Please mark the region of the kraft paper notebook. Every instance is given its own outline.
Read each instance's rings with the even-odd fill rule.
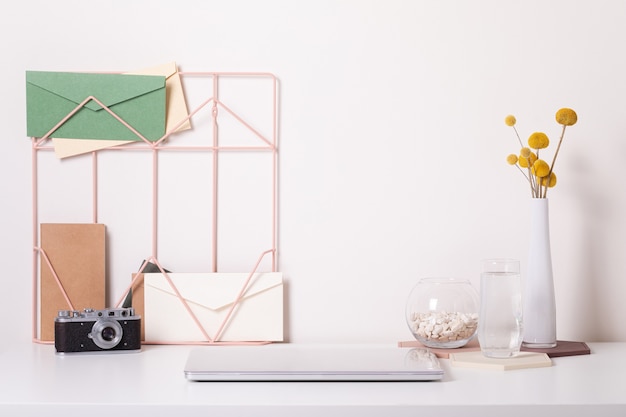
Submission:
[[[72,304],[74,310],[82,310],[86,308],[101,309],[105,308],[105,224],[82,224],[44,223],[40,225],[41,235],[41,251],[40,306],[40,339],[44,341],[54,341],[54,320],[60,310],[67,310],[71,309],[63,293],[63,289]],[[59,280],[55,279],[55,273]]]

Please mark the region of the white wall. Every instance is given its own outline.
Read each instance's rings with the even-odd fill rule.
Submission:
[[[0,303],[5,338],[7,329],[21,338],[30,338],[31,216],[30,143],[25,134],[24,70],[126,71],[175,60],[183,71],[269,71],[280,79],[280,201],[279,268],[287,278],[289,340],[296,342],[346,342],[410,340],[403,312],[406,296],[420,277],[445,275],[470,278],[478,287],[479,259],[504,255],[526,260],[529,190],[518,172],[505,164],[505,155],[518,149],[512,132],[502,121],[507,114],[516,114],[522,136],[541,129],[556,139],[560,130],[553,117],[559,107],[573,107],[578,113],[580,122],[569,130],[558,160],[559,185],[551,191],[551,231],[560,339],[593,341],[626,341],[625,313],[626,267],[623,261],[626,231],[624,186],[626,66],[623,41],[626,37],[626,3],[619,1],[512,1],[490,0],[464,1],[238,1],[154,0],[101,2],[24,0],[3,13],[1,70],[3,83],[0,115],[5,128],[0,178],[2,194],[0,249],[4,271],[4,289]]]

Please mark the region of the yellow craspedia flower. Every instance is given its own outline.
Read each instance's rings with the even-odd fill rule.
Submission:
[[[534,175],[541,178],[545,177],[549,174],[550,170],[550,168],[547,162],[541,159],[537,159],[533,164],[531,170],[533,174]]]
[[[530,148],[537,149],[543,149],[549,147],[549,138],[545,133],[541,132],[533,132],[528,139],[528,144]]]
[[[523,147],[520,151],[520,156],[525,157],[523,158],[528,158],[531,154],[531,150],[527,147]]]
[[[520,167],[524,168],[528,168],[532,166],[537,159],[537,155],[535,153],[531,152],[525,158],[525,156],[521,154],[518,158],[518,162]]]
[[[569,108],[562,108],[557,111],[555,116],[557,123],[566,126],[570,126],[574,125],[577,121],[577,115],[575,111]]]
[[[541,182],[542,186],[551,188],[555,186],[557,182],[556,174],[553,172],[548,176],[544,176],[546,177],[541,178]]]
[[[505,123],[507,126],[511,126],[511,127],[515,125],[516,123],[516,118],[512,115],[507,115],[505,118]]]
[[[506,159],[508,164],[513,165],[514,165],[518,162],[518,158],[517,155],[513,154],[509,154]]]
[[[530,164],[529,163],[528,159],[523,157],[524,156],[520,156],[518,159],[518,163],[520,167],[524,168],[528,168]]]
[[[532,166],[536,159],[536,157],[533,161],[533,154],[528,155],[530,156],[524,157],[526,156],[519,154],[521,155],[517,158],[517,162],[521,168],[528,168]]]
[[[553,171],[557,157],[563,141],[567,126],[571,126],[577,123],[577,115],[575,111],[569,108],[560,108],[555,115],[556,121],[562,125],[560,136],[557,141],[557,145],[550,163],[542,159],[539,159],[540,151],[550,146],[550,140],[546,134],[542,132],[535,132],[528,136],[527,144],[524,144],[516,128],[516,118],[512,115],[505,116],[505,125],[512,127],[520,147],[519,154],[507,154],[507,163],[516,167],[527,181],[530,186],[532,198],[547,198],[548,188],[554,187],[557,182],[557,178]]]

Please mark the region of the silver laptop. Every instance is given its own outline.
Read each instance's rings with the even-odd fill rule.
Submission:
[[[207,346],[195,348],[191,350],[183,372],[187,379],[193,381],[431,381],[440,380],[444,373],[436,356],[427,348],[401,348],[393,346],[329,345],[297,345],[286,343],[255,346]]]

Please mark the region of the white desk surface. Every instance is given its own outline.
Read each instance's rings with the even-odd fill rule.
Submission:
[[[448,359],[440,359],[446,374],[441,382],[248,382],[200,383],[187,381],[182,372],[191,346],[144,346],[142,352],[131,354],[63,356],[56,355],[53,346],[27,342],[9,343],[5,334],[0,347],[0,415],[13,417],[31,415],[61,416],[86,415],[94,417],[127,415],[140,416],[248,416],[387,416],[519,416],[626,416],[626,343],[589,343],[591,355],[553,358],[553,367],[503,371],[451,367]],[[227,349],[227,346],[212,346],[208,349]],[[290,348],[287,343],[280,348]]]

